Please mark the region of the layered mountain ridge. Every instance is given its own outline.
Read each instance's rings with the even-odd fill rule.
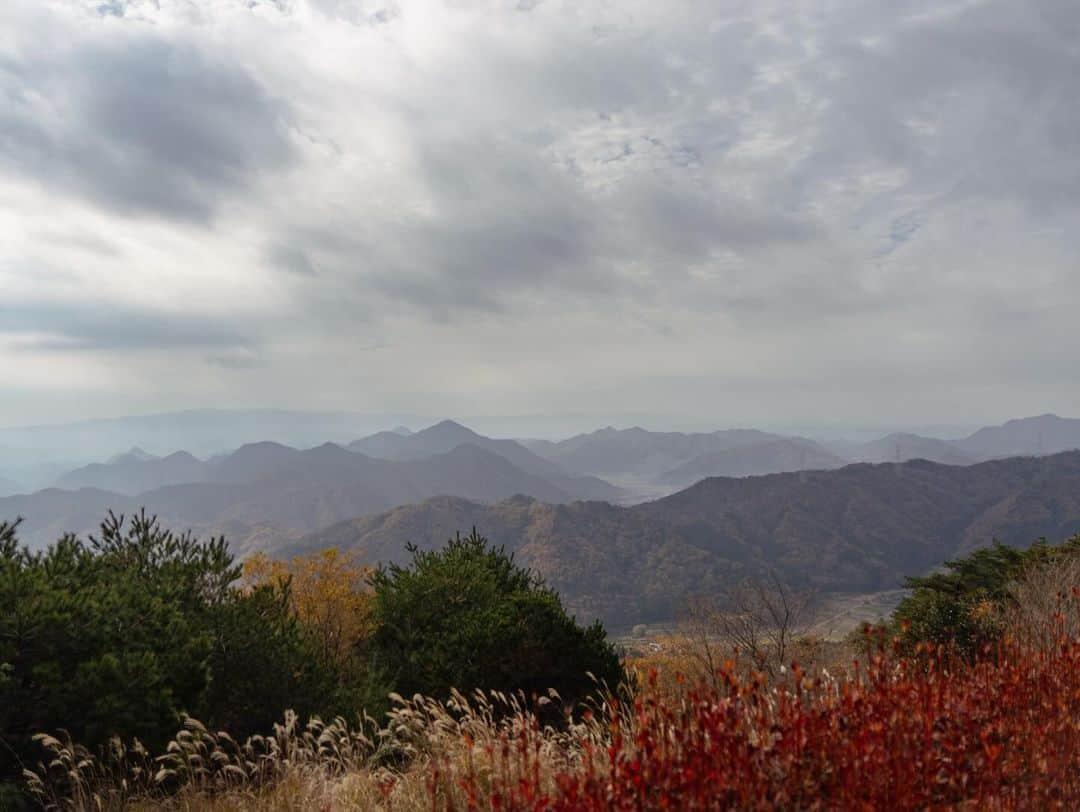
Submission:
[[[456,532],[475,526],[546,577],[580,615],[601,618],[615,626],[674,618],[690,595],[715,591],[747,575],[772,570],[791,583],[811,586],[826,592],[861,592],[898,587],[906,575],[920,574],[957,555],[996,539],[1025,547],[1040,536],[1058,540],[1080,531],[1080,451],[1039,458],[1020,457],[955,467],[918,459],[904,463],[854,464],[836,470],[798,472],[746,478],[710,478],[669,497],[627,508],[596,502],[552,505],[519,496],[491,506],[444,497],[327,527],[287,547],[293,553],[333,546],[356,552],[365,563],[404,561],[406,540],[426,549],[437,547]]]
[[[557,473],[547,477],[525,471],[502,456],[472,443],[461,444],[446,452],[411,460],[376,459],[331,443],[302,451],[272,442],[249,444],[215,461],[200,461],[182,452],[158,459],[121,461],[113,465],[91,465],[62,478],[68,488],[52,488],[30,494],[0,498],[0,521],[23,517],[22,538],[33,545],[46,544],[65,532],[85,533],[94,529],[108,510],[128,513],[144,507],[178,530],[190,528],[202,533],[226,533],[234,547],[242,552],[257,546],[269,547],[334,522],[442,495],[459,496],[483,502],[497,501],[519,493],[556,503],[588,497],[602,486],[608,493],[619,493],[606,483]]]

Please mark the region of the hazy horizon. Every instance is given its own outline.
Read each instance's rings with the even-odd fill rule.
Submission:
[[[1038,415],[1015,415],[1003,417],[988,424],[972,423],[901,423],[865,421],[846,423],[764,423],[741,422],[723,423],[706,417],[637,413],[619,413],[599,415],[572,413],[499,415],[485,414],[456,415],[404,413],[371,413],[360,411],[314,410],[265,407],[233,408],[208,406],[173,410],[117,414],[76,419],[0,425],[0,433],[6,433],[169,419],[196,416],[254,415],[349,420],[355,425],[368,427],[374,432],[403,428],[415,432],[445,420],[451,420],[491,436],[556,440],[608,428],[618,429],[642,428],[648,431],[696,433],[740,429],[756,429],[790,435],[816,436],[840,439],[874,438],[897,432],[947,439],[958,439],[986,425],[993,425]],[[1066,413],[1042,412],[1062,417],[1072,417]]]

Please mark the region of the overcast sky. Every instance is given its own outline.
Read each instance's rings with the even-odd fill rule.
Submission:
[[[1075,0],[783,2],[564,0],[2,0],[0,15],[0,425],[209,406],[363,410],[441,415],[586,414],[601,424],[644,412],[727,425],[980,423],[1049,411],[1080,415],[1080,6]]]

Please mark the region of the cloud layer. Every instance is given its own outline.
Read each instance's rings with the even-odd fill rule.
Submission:
[[[1080,8],[1068,0],[953,2],[652,2],[291,0],[10,0],[0,11],[0,234],[0,347],[0,363],[13,396],[0,403],[0,422],[79,417],[80,402],[111,413],[205,405],[331,408],[437,414],[656,413],[714,423],[972,422],[1073,407],[1079,401],[1080,209]]]

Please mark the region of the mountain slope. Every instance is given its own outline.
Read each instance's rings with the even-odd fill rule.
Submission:
[[[397,460],[402,458],[409,452],[403,446],[407,436],[395,431],[381,431],[374,434],[349,443],[347,447],[353,451],[377,458]]]
[[[514,440],[487,438],[452,420],[444,420],[420,431],[407,435],[385,431],[350,443],[348,447],[352,450],[369,455],[398,460],[418,459],[446,453],[461,445],[470,444],[480,447],[506,458],[523,470],[542,475],[563,473],[557,466],[535,454]]]
[[[966,465],[977,461],[976,457],[966,453],[949,441],[907,433],[895,433],[861,445],[852,450],[850,457],[859,461],[875,463],[890,462],[903,462],[914,459],[924,459],[949,465]]]
[[[1059,540],[1080,528],[1080,451],[1041,458],[1015,458],[958,468],[920,460],[899,464],[858,464],[831,471],[812,471],[735,479],[714,477],[667,498],[629,508],[593,503],[549,505],[524,498],[486,506],[443,498],[338,525],[311,534],[289,549],[308,550],[331,545],[357,551],[367,562],[403,560],[405,540],[430,549],[474,525],[544,575],[578,613],[618,625],[673,617],[688,596],[728,584],[749,572],[772,568],[790,581],[833,591],[870,591],[898,586],[905,575],[922,573],[963,551],[996,538],[1024,546],[1042,534]]]
[[[604,475],[628,474],[641,476],[661,474],[701,454],[747,446],[765,441],[784,439],[777,435],[749,429],[740,429],[703,433],[655,432],[636,427],[621,430],[608,427],[588,434],[578,435],[554,444],[536,444],[536,450],[568,470],[585,474]]]
[[[919,460],[898,464],[856,464],[833,471],[816,471],[743,479],[711,478],[672,496],[640,507],[640,512],[697,535],[702,546],[741,558],[757,557],[794,576],[803,573],[824,583],[874,587],[890,572],[919,572],[956,550],[969,524],[1006,499],[1036,485],[1043,478],[1080,485],[1080,453],[1066,458],[1019,458],[964,467],[942,465]],[[1009,538],[1018,543],[1030,542],[1032,538]]]
[[[209,478],[217,482],[236,483],[253,482],[273,474],[299,460],[304,452],[276,442],[262,441],[243,445],[235,451],[219,459],[214,466]]]
[[[128,496],[89,488],[73,491],[50,488],[31,493],[0,498],[0,522],[13,522],[21,517],[24,521],[18,535],[20,542],[34,549],[56,540],[68,532],[83,534],[95,532],[106,515],[107,510],[112,509],[117,513],[129,514],[137,508]]]
[[[138,446],[134,446],[126,452],[114,456],[106,460],[107,464],[114,464],[143,461],[155,460],[161,458],[157,455],[151,454]]]
[[[731,477],[759,476],[769,474],[805,470],[831,469],[843,466],[845,461],[810,441],[783,438],[753,443],[749,445],[701,454],[661,475],[657,481],[674,485],[686,486],[708,477],[722,476]]]
[[[144,457],[130,452],[105,463],[96,463],[85,466],[60,477],[56,482],[57,487],[70,490],[87,487],[127,494],[133,494],[169,485],[205,481],[210,475],[210,466],[186,452],[178,452],[162,458]]]
[[[572,471],[603,476],[626,491],[623,502],[630,504],[661,496],[709,476],[748,476],[804,469],[835,468],[846,462],[815,442],[802,437],[787,437],[751,429],[735,429],[704,433],[654,432],[637,427],[620,430],[609,427],[558,442],[530,441],[529,445],[536,452]]]
[[[540,456],[514,440],[485,437],[452,420],[445,420],[418,432],[406,435],[385,431],[361,439],[349,444],[349,449],[369,456],[400,461],[421,459],[447,453],[463,445],[475,446],[506,459],[525,472],[545,478],[558,488],[586,499],[617,499],[620,495],[619,489],[595,477],[569,475],[558,465]]]
[[[1021,455],[1042,455],[1080,448],[1080,419],[1061,418],[1051,413],[1042,416],[1011,420],[1002,425],[982,428],[965,439],[954,441],[954,445],[963,452],[971,456],[983,459]]]
[[[674,616],[687,592],[708,592],[719,588],[731,569],[663,524],[616,506],[595,502],[551,505],[521,496],[490,506],[459,499],[439,498],[379,515],[361,518],[323,529],[284,549],[281,554],[305,553],[331,545],[357,552],[364,563],[403,562],[408,558],[404,543],[411,540],[424,550],[437,548],[453,535],[475,526],[494,543],[506,545],[521,563],[543,574],[547,581],[561,593],[570,609],[582,617],[599,617],[614,625]]]

